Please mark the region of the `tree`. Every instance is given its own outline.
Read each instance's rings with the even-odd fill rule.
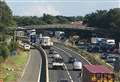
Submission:
[[[15,21],[13,19],[12,12],[8,5],[3,1],[0,0],[0,40],[1,38],[0,47],[0,52],[1,50],[0,56],[2,56],[5,61],[6,59],[10,53],[8,46],[7,44],[6,46],[6,40],[8,36],[7,35],[7,29],[8,31],[9,27],[13,27],[11,26],[15,25]]]
[[[8,47],[4,42],[1,46],[0,44],[0,49],[1,53],[0,54],[3,58],[5,61],[7,58],[10,54],[10,52]]]
[[[108,15],[109,23],[108,23],[110,27],[111,30],[120,31],[120,8],[113,8],[115,9],[110,9],[110,10],[107,15]]]
[[[54,16],[48,14],[44,14],[42,18],[44,22],[46,22],[48,24],[54,24],[58,23],[58,19]]]
[[[0,28],[3,29],[7,29],[7,27],[13,27],[11,26],[15,25],[15,23],[12,17],[12,12],[10,8],[8,6],[4,1],[0,1]]]

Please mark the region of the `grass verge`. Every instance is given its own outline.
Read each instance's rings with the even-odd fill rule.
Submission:
[[[0,75],[0,79],[3,79],[4,81],[5,82],[17,82],[17,80],[21,77],[22,71],[23,70],[28,58],[28,52],[22,51],[24,50],[19,49],[17,55],[13,56],[9,56],[5,62],[0,65],[1,71]]]

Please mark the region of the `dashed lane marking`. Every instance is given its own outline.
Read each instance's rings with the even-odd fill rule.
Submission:
[[[70,54],[62,49],[55,46],[54,47],[64,52],[70,57],[72,57]]]
[[[73,80],[70,74],[66,65],[64,64],[65,69],[68,75],[71,82],[73,82]]]
[[[91,62],[90,62],[85,58],[78,53],[70,49],[65,47],[66,49],[78,55],[91,65]],[[62,50],[65,52],[67,51]],[[56,47],[56,46],[55,45],[55,47]]]

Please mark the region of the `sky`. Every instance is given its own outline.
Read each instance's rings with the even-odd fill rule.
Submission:
[[[13,11],[13,15],[22,16],[37,16],[39,17],[43,15],[44,13],[49,14],[54,16],[58,15],[71,16],[85,16],[85,15],[96,11],[97,10],[108,10],[112,8],[120,8],[120,0],[5,0],[12,10]]]

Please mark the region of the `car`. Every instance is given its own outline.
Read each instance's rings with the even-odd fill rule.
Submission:
[[[55,69],[64,69],[64,63],[62,58],[55,58],[57,59],[53,59],[52,64],[52,68]]]
[[[50,49],[49,52],[49,54],[53,54],[54,53],[54,49]]]
[[[64,79],[60,80],[56,81],[58,82],[70,82],[68,80]]]
[[[58,54],[54,54],[53,57],[54,59],[61,58],[63,58]]]
[[[116,60],[116,56],[110,55],[112,56],[108,56],[106,60],[106,62],[110,63],[114,63]]]
[[[68,61],[70,63],[72,63],[76,61],[76,58],[72,57],[70,57]]]
[[[82,63],[79,61],[75,61],[73,64],[73,70],[77,70],[81,71],[82,69]]]
[[[53,50],[53,54],[58,54],[58,52],[54,51]]]
[[[102,53],[101,56],[102,59],[106,59],[108,58],[106,57],[110,55],[107,53]]]
[[[30,45],[28,44],[24,44],[24,50],[30,50]]]

